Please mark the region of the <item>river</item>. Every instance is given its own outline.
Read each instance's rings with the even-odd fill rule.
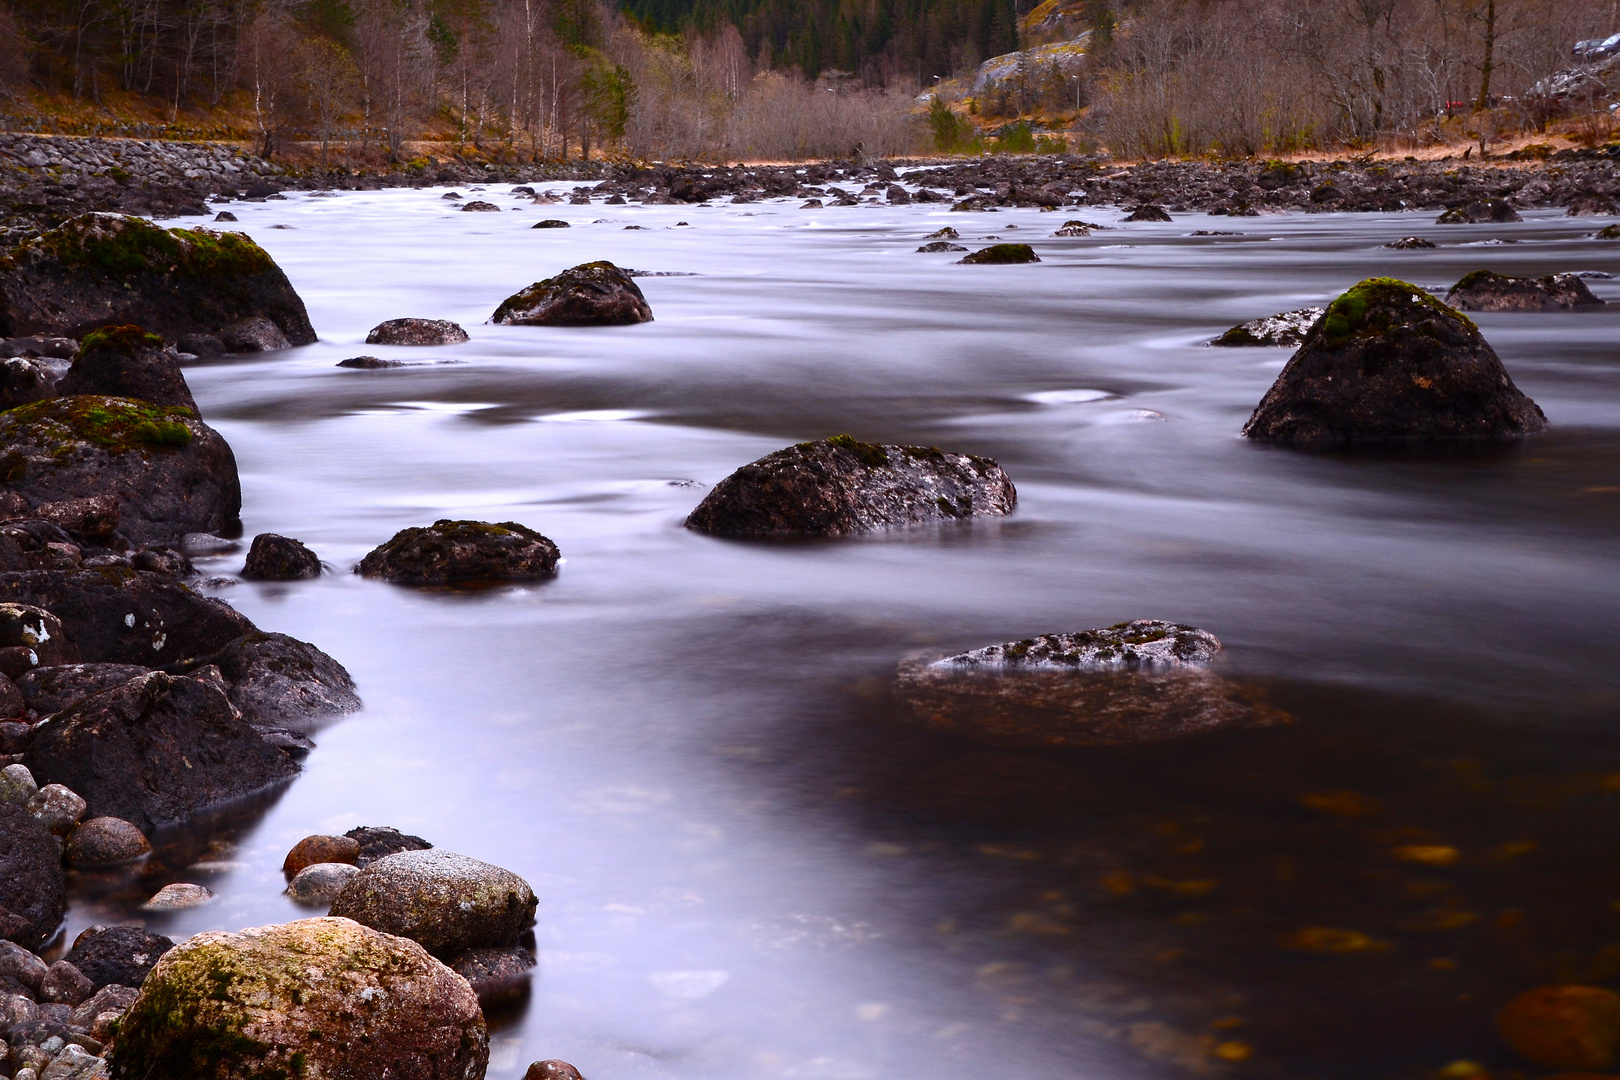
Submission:
[[[1620,741],[1620,310],[1477,317],[1516,381],[1549,415],[1549,433],[1518,446],[1462,453],[1309,453],[1246,443],[1236,433],[1286,360],[1286,349],[1212,349],[1203,343],[1235,322],[1326,300],[1373,274],[1442,287],[1470,272],[1620,271],[1620,246],[1585,239],[1602,222],[1531,211],[1525,224],[1435,227],[1429,214],[1204,218],[1049,238],[1069,216],[1117,225],[1118,211],[963,213],[927,206],[800,209],[796,200],[733,206],[536,206],[499,188],[478,194],[502,213],[461,213],[434,188],[229,204],[306,299],[318,345],[190,365],[189,385],[241,463],[245,530],[298,536],[331,565],[318,582],[233,583],[244,549],[197,560],[213,592],[265,627],[316,642],[353,673],[367,707],[318,731],[304,776],[202,850],[195,835],[173,838],[137,884],[79,881],[68,930],[131,916],[127,901],[176,879],[216,890],[212,905],[144,921],[172,937],[306,917],[282,895],[281,856],[304,834],[387,824],[523,874],[539,894],[535,991],[526,1008],[492,1017],[491,1078],[509,1080],[538,1058],[570,1059],[591,1080],[646,1078],[1045,1078],[1422,1076],[1461,1058],[1498,1070],[1519,1067],[1491,1032],[1494,1009],[1539,983],[1620,976]],[[1006,750],[913,728],[889,687],[900,659],[1136,618],[1191,622],[1220,636],[1225,674],[1264,685],[1292,725],[1138,751]],[[740,544],[684,532],[682,518],[729,471],[785,444],[838,433],[995,456],[1020,489],[1015,516],[826,544]],[[566,559],[555,581],[483,592],[418,591],[357,579],[352,564],[398,529],[445,517],[522,521],[557,541]],[[602,258],[639,270],[656,322],[626,329],[542,329],[485,325],[501,298],[567,266]],[[946,224],[972,249],[990,235],[1034,244],[1040,265],[976,268],[914,249]],[[472,342],[433,350],[365,347],[368,328],[401,315],[457,320]],[[411,362],[383,372],[333,366],[363,352]],[[1414,232],[1442,243],[1435,251],[1387,251],[1381,244]],[[1591,279],[1597,295],[1620,302],[1620,280]]]

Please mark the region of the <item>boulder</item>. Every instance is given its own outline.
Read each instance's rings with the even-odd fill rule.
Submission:
[[[960,239],[960,234],[954,227],[946,226],[926,235],[925,239],[934,240],[951,240]]]
[[[1501,275],[1488,271],[1476,271],[1465,276],[1454,285],[1446,297],[1446,302],[1459,310],[1487,312],[1566,310],[1583,307],[1603,306],[1605,302],[1593,294],[1582,279],[1573,273],[1550,275],[1539,278],[1519,278]]]
[[[741,468],[717,484],[687,519],[686,528],[715,535],[734,537],[839,536],[981,516],[1010,515],[1018,497],[1011,481],[995,460],[930,448],[868,444],[845,435],[804,443],[778,451]]]
[[[463,343],[470,340],[464,329],[452,321],[413,318],[403,318],[385,321],[371,330],[366,339],[367,345],[437,346]]]
[[[1309,307],[1254,320],[1235,326],[1209,343],[1221,347],[1262,346],[1296,347],[1303,341],[1308,330],[1326,312],[1324,307]]]
[[[1128,222],[1169,222],[1173,220],[1168,212],[1161,206],[1153,204],[1144,204],[1135,208],[1123,219]]]
[[[432,849],[433,845],[421,837],[403,833],[391,827],[357,827],[344,834],[347,838],[353,839],[361,846],[356,865],[364,867],[375,861],[400,852]]]
[[[39,1080],[108,1080],[110,1075],[104,1060],[78,1044],[70,1043],[62,1048],[48,1065],[39,1074]]]
[[[1413,285],[1386,277],[1366,280],[1335,300],[1309,333],[1243,429],[1245,437],[1270,441],[1339,443],[1365,440],[1503,438],[1543,431],[1547,421],[1538,406],[1515,387],[1499,359],[1470,320]]]
[[[20,245],[0,260],[0,335],[51,333],[78,338],[102,325],[138,324],[170,341],[191,333],[213,334],[245,318],[262,315],[276,324],[291,343],[302,345],[317,340],[303,303],[269,255],[244,234],[198,229],[166,229],[137,217],[93,212],[74,218]]]
[[[1437,219],[1438,224],[1514,223],[1524,220],[1506,199],[1492,198],[1472,202],[1446,210]]]
[[[357,864],[360,856],[360,845],[358,840],[350,836],[311,835],[301,840],[288,853],[284,860],[283,872],[290,877],[297,874],[308,866],[321,863],[336,863]]]
[[[501,325],[569,326],[622,326],[653,321],[653,315],[641,291],[629,274],[610,262],[599,261],[580,265],[534,284],[502,301],[490,320]]]
[[[249,727],[218,685],[199,677],[174,677],[153,671],[85,699],[36,726],[30,734],[23,760],[44,781],[64,784],[86,799],[90,815],[120,817],[147,832],[156,825],[175,823],[209,807],[235,800],[292,778],[299,771],[296,762]]]
[[[488,1009],[518,1001],[528,996],[536,961],[534,953],[521,944],[507,947],[470,949],[450,961],[451,968],[467,980],[483,1007]]]
[[[1390,249],[1401,250],[1435,249],[1438,245],[1433,242],[1417,236],[1409,236],[1391,242],[1383,246]]]
[[[98,329],[87,334],[81,350],[68,372],[56,386],[57,396],[99,395],[135,399],[157,405],[183,407],[196,416],[199,411],[183,375],[175,353],[164,346],[163,339],[136,326],[127,325]]]
[[[14,357],[0,360],[0,411],[55,396],[55,387],[61,376],[60,365],[37,358]]]
[[[1036,263],[1041,261],[1030,246],[1025,244],[999,243],[971,254],[959,261],[965,265],[1006,265]]]
[[[111,663],[79,663],[44,667],[24,675],[17,684],[29,708],[42,716],[49,716],[89,696],[122,684],[138,676],[146,674],[150,669],[139,665]]]
[[[1608,1071],[1615,1062],[1620,1045],[1620,994],[1605,988],[1576,985],[1552,985],[1531,990],[1509,1001],[1496,1015],[1496,1027],[1504,1042],[1524,1059],[1544,1070],[1563,1073],[1596,1073]]]
[[[328,908],[356,874],[360,872],[358,867],[352,864],[332,862],[321,862],[307,865],[296,873],[288,883],[285,894],[294,902],[304,906]]]
[[[95,928],[80,935],[64,958],[70,962],[91,981],[98,991],[110,986],[139,988],[157,961],[176,945],[171,939],[135,926],[115,926],[108,928]]]
[[[38,790],[29,800],[25,808],[31,815],[55,835],[67,835],[79,823],[88,807],[86,801],[71,789],[59,784],[47,784]]]
[[[525,879],[505,869],[441,849],[402,852],[370,863],[351,879],[334,902],[331,912],[383,932],[413,939],[436,956],[453,957],[472,948],[512,946],[533,924],[538,901]]]
[[[1613,240],[1620,239],[1620,224],[1606,226],[1606,227],[1593,234],[1593,238],[1605,240]]]
[[[322,570],[320,560],[310,549],[296,539],[265,533],[254,537],[241,575],[248,580],[289,581],[320,577]]]
[[[210,533],[236,523],[241,505],[240,483],[233,453],[223,438],[183,406],[159,405],[123,397],[87,395],[46,400],[0,413],[0,482],[33,503],[109,495],[117,499],[121,532],[138,544],[158,544],[177,540],[187,533]]]
[[[221,329],[218,335],[226,352],[239,354],[278,351],[292,347],[292,343],[276,323],[262,316],[254,316],[231,324]]]
[[[66,912],[65,882],[58,842],[46,828],[22,807],[8,803],[0,803],[0,937],[31,949],[47,941],[60,924]]]
[[[177,343],[178,351],[201,357],[222,355],[226,350],[225,344],[219,336],[211,334],[190,334],[181,336]]]
[[[248,723],[260,728],[314,717],[350,713],[362,707],[351,676],[340,663],[313,645],[283,634],[253,631],[229,642],[224,648],[188,664],[216,664],[228,683],[230,701]]]
[[[475,1080],[483,1076],[488,1060],[488,1035],[482,1012],[467,982],[410,941],[379,933],[344,918],[318,918],[232,933],[202,932],[164,955],[123,1020],[109,1057],[115,1077],[207,1077],[211,1080],[244,1080],[273,1076],[336,1077],[369,1076],[403,1080]]]
[[[145,858],[153,849],[144,833],[131,822],[115,817],[92,817],[69,832],[65,846],[65,855],[69,863],[83,867],[101,867],[122,865]]]
[[[492,523],[440,519],[432,527],[403,529],[389,541],[368,553],[355,569],[360,575],[403,584],[434,584],[539,578],[554,576],[560,555],[557,546],[545,536],[516,522]]]
[[[1214,636],[1197,628],[1153,620],[1140,620],[1103,629],[1051,635],[991,646],[931,661],[912,661],[900,666],[897,692],[924,724],[992,743],[1022,746],[1110,746],[1155,743],[1222,729],[1262,727],[1285,722],[1289,717],[1268,705],[1261,690],[1231,682],[1207,670],[1221,648]]]

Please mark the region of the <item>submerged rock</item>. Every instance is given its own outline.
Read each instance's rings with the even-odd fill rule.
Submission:
[[[403,361],[387,360],[372,356],[358,356],[339,361],[335,366],[342,368],[365,370],[381,370],[406,366]]]
[[[79,337],[102,325],[138,324],[170,341],[191,333],[216,334],[229,325],[254,316],[268,318],[295,345],[317,340],[303,303],[269,255],[244,234],[198,229],[166,229],[139,218],[105,212],[78,216],[16,248],[0,260],[0,336],[45,333]]]
[[[1112,746],[1159,742],[1222,729],[1261,727],[1288,721],[1286,715],[1268,705],[1261,690],[1231,682],[1206,669],[1221,649],[1214,636],[1197,628],[1151,620],[1140,620],[1104,629],[1026,639],[933,660],[903,663],[897,683],[899,697],[929,726],[991,742],[1018,745]]]
[[[452,321],[414,318],[403,318],[384,321],[369,332],[365,343],[369,345],[436,346],[464,343],[471,340],[464,329]]]
[[[194,415],[199,412],[174,353],[165,347],[162,338],[136,325],[100,328],[86,335],[82,348],[68,372],[56,386],[57,396],[100,395],[136,399],[157,405],[185,407]]]
[[[66,912],[65,882],[57,840],[45,826],[19,805],[0,803],[0,937],[28,948],[36,948],[48,940],[60,924]]]
[[[174,940],[135,926],[114,926],[89,930],[81,934],[65,957],[86,976],[99,991],[109,986],[139,988],[153,967],[164,954],[175,947]]]
[[[460,207],[460,212],[500,212],[500,207],[487,201],[475,200],[467,203]]]
[[[353,919],[376,930],[413,939],[436,956],[453,957],[469,949],[512,946],[533,924],[538,901],[526,880],[508,870],[441,849],[402,852],[370,863],[351,880],[332,905],[331,914]]]
[[[412,942],[377,932],[344,918],[318,918],[232,933],[204,932],[165,954],[123,1020],[109,1058],[115,1075],[123,1077],[208,1077],[212,1080],[243,1080],[271,1076],[342,1077],[363,1075],[408,1080],[469,1080],[483,1075],[488,1061],[488,1035],[482,1012],[468,983]]]
[[[556,1058],[532,1063],[524,1074],[523,1080],[584,1080],[578,1070],[568,1062]]]
[[[1209,344],[1222,347],[1267,346],[1297,347],[1303,340],[1310,327],[1326,312],[1324,307],[1308,307],[1243,323],[1230,329]]]
[[[1454,285],[1446,297],[1447,303],[1461,310],[1486,312],[1564,310],[1582,307],[1603,306],[1605,302],[1593,294],[1580,277],[1572,273],[1550,275],[1539,278],[1519,278],[1501,275],[1488,271],[1476,271],[1465,276]]]
[[[274,534],[264,533],[254,537],[241,576],[251,580],[278,581],[300,580],[320,577],[322,570],[320,559],[311,550],[298,540]]]
[[[1576,985],[1556,985],[1537,988],[1510,1000],[1497,1014],[1496,1027],[1504,1042],[1521,1057],[1545,1070],[1566,1073],[1595,1073],[1605,1071],[1614,1064],[1620,1045],[1620,994],[1605,988]]]
[[[242,495],[234,455],[223,438],[186,408],[112,396],[74,396],[41,401],[0,414],[0,482],[33,503],[111,495],[118,501],[121,531],[138,544],[173,542],[187,533],[217,531],[238,521]]]
[[[356,827],[343,835],[354,840],[361,846],[357,864],[362,867],[385,857],[402,852],[432,849],[433,845],[421,837],[403,833],[393,827]]]
[[[1547,421],[1538,406],[1516,388],[1493,350],[1470,320],[1413,285],[1393,279],[1377,278],[1364,281],[1334,301],[1281,373],[1243,429],[1245,437],[1273,441],[1343,442],[1360,440],[1510,437],[1543,431]]]
[[[542,535],[514,521],[497,524],[441,519],[431,527],[402,529],[391,540],[368,553],[356,567],[356,574],[403,584],[435,584],[536,578],[554,576],[560,555],[555,543]]]
[[[1439,246],[1431,241],[1417,236],[1409,236],[1391,242],[1383,246],[1390,249],[1399,250],[1433,249]]]
[[[531,229],[548,229],[571,228],[570,223],[557,219],[545,219],[534,224]]]
[[[146,831],[159,824],[177,823],[204,809],[241,798],[294,777],[299,766],[281,750],[270,745],[244,721],[219,686],[202,678],[170,676],[153,672],[87,698],[36,727],[29,736],[24,760],[39,778],[66,785],[86,799],[92,815],[119,817]]]
[[[1041,261],[1028,244],[1000,243],[973,253],[960,260],[962,265],[1008,265],[1034,263]]]
[[[491,321],[503,325],[580,326],[623,326],[653,321],[653,315],[641,291],[631,276],[611,262],[598,261],[578,266],[536,283],[506,299],[494,312]]]
[[[1018,497],[1011,481],[995,460],[930,448],[867,444],[845,436],[798,444],[747,464],[720,482],[687,518],[687,529],[729,537],[838,536],[980,516],[999,516],[1011,513]]]
[[[1511,204],[1503,199],[1494,198],[1480,200],[1446,210],[1437,219],[1437,224],[1511,223],[1522,222],[1522,218]]]

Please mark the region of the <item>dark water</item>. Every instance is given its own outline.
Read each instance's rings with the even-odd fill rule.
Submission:
[[[1524,225],[1439,228],[1412,214],[1180,220],[1067,240],[1045,239],[1065,214],[968,214],[914,208],[545,207],[461,215],[428,190],[233,206],[307,299],[321,344],[187,371],[205,415],[237,449],[248,529],[300,536],[333,566],[319,583],[216,588],[261,625],[318,642],[354,673],[368,708],[319,733],[306,774],[223,843],[178,845],[140,887],[194,879],[219,891],[212,906],[150,921],[171,936],[298,918],[281,893],[280,857],[303,834],[387,823],[523,873],[539,892],[540,972],[527,1011],[500,1019],[490,1075],[505,1080],[536,1057],[567,1057],[594,1080],[639,1077],[1419,1077],[1458,1059],[1516,1068],[1490,1031],[1491,1012],[1509,996],[1547,980],[1620,978],[1620,741],[1620,311],[1478,317],[1486,335],[1553,424],[1547,436],[1493,453],[1353,456],[1260,448],[1235,435],[1287,353],[1201,346],[1233,322],[1325,300],[1373,273],[1444,286],[1467,272],[1620,271],[1620,247],[1583,238],[1602,223],[1537,214]],[[1226,643],[1225,672],[1266,684],[1292,726],[1139,751],[1005,750],[915,729],[889,693],[895,664],[906,656],[1151,616],[1208,627]],[[757,545],[714,541],[678,527],[705,489],[738,465],[795,440],[842,433],[995,455],[1019,485],[1013,518],[835,544]],[[354,579],[351,564],[397,529],[447,516],[523,521],[557,540],[567,560],[555,582],[474,595],[415,592]],[[530,281],[590,258],[691,275],[641,281],[659,321],[625,330],[544,330],[480,325],[501,298]],[[1035,243],[1038,267],[962,267],[912,250],[940,225]],[[451,349],[379,350],[361,344],[374,323],[404,314],[462,321],[474,341]],[[421,365],[378,373],[337,370],[338,358],[381,350]],[[119,894],[78,904],[69,930],[119,913]],[[1381,243],[1416,231],[1446,244],[1439,251],[1387,252]],[[571,217],[573,230],[529,231],[539,216]],[[241,552],[204,563],[205,573],[233,574]],[[1620,281],[1593,280],[1598,295],[1620,301]]]

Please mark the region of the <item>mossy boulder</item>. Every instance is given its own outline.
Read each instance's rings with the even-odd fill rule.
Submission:
[[[839,536],[1011,513],[1016,504],[1016,489],[994,459],[944,452],[936,448],[870,444],[842,435],[785,448],[740,468],[719,483],[689,516],[684,526],[695,531],[731,537]]]
[[[561,554],[554,542],[537,532],[516,522],[491,523],[442,519],[430,527],[407,528],[365,556],[355,569],[360,575],[398,583],[423,585],[542,578],[554,575]]]
[[[136,324],[172,341],[190,333],[214,334],[244,319],[261,315],[276,324],[292,345],[309,344],[316,339],[303,303],[271,256],[244,234],[198,229],[166,229],[138,217],[93,212],[74,218],[20,245],[0,261],[0,336],[48,333],[80,338],[90,331],[108,325]]]
[[[454,958],[470,949],[506,947],[515,944],[533,924],[538,899],[523,877],[495,865],[441,849],[400,852],[367,864],[344,888],[332,905],[331,914],[353,919],[376,930],[413,939],[436,956]]]
[[[565,326],[622,326],[654,321],[650,307],[631,275],[610,262],[598,261],[580,265],[536,283],[502,301],[490,320],[501,325]]]
[[[1540,408],[1516,388],[1501,362],[1471,320],[1414,285],[1386,277],[1365,280],[1332,302],[1323,318],[1315,324],[1242,430],[1246,437],[1268,441],[1336,443],[1370,440],[1505,438],[1540,432],[1547,422]]]
[[[183,375],[177,356],[166,348],[162,338],[137,326],[125,325],[100,328],[87,335],[68,372],[56,385],[56,394],[63,397],[95,395],[129,398],[164,406],[180,406],[197,415],[199,411]]]
[[[1453,286],[1446,298],[1447,303],[1461,310],[1487,312],[1568,310],[1578,308],[1603,306],[1605,302],[1593,294],[1582,279],[1572,273],[1550,275],[1539,278],[1518,278],[1481,270],[1466,275]]]
[[[1249,321],[1233,327],[1209,344],[1224,347],[1248,347],[1263,346],[1296,347],[1302,342],[1309,329],[1326,311],[1320,307],[1309,307]]]
[[[0,413],[0,487],[17,493],[32,504],[108,495],[117,498],[122,533],[139,544],[177,542],[185,533],[217,531],[237,523],[242,502],[235,457],[226,441],[188,408],[114,396],[82,395],[40,401]]]
[[[1041,261],[1029,244],[999,243],[973,253],[960,260],[961,264],[970,265],[1012,265],[1034,263]]]
[[[482,1080],[488,1061],[488,1033],[482,1012],[468,982],[408,940],[372,930],[346,918],[325,917],[230,933],[202,932],[164,955],[145,981],[140,994],[124,1018],[109,1058],[113,1076],[122,1080],[193,1077],[211,1080],[340,1080],[352,1077],[387,1077],[391,1080]]]
[[[1194,627],[1155,620],[1139,620],[1102,629],[1050,635],[995,645],[937,659],[907,662],[900,667],[896,691],[918,719],[929,726],[997,744],[1024,746],[1113,746],[1156,743],[1219,730],[1261,727],[1287,722],[1290,717],[1269,705],[1261,689],[1236,683],[1208,670],[1222,648],[1214,635]]]

